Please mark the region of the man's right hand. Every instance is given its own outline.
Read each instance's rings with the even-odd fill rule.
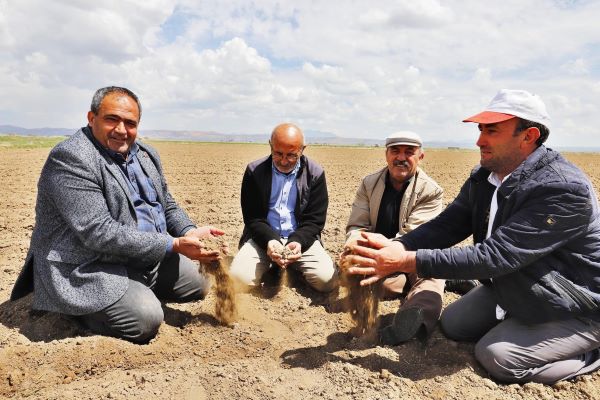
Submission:
[[[287,263],[286,265],[285,261],[282,256],[284,247],[280,241],[274,240],[270,240],[267,245],[267,255],[271,260],[285,270]]]
[[[184,236],[182,237],[174,238],[173,243],[173,251],[183,255],[191,259],[206,263],[218,260],[221,258],[220,251],[216,250],[210,251],[206,249],[198,238],[194,236]]]
[[[395,272],[403,272],[407,273],[416,272],[416,252],[406,250],[401,242],[390,240],[379,234],[363,232],[362,239],[358,240],[356,245],[349,248],[350,253],[344,257],[345,262],[350,266],[347,270],[350,274],[369,275],[365,279],[361,280],[361,286],[371,284]]]

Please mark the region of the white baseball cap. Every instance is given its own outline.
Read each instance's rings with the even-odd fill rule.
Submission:
[[[484,111],[463,120],[463,122],[472,122],[486,124],[491,124],[501,122],[515,117],[519,117],[524,119],[542,124],[550,129],[550,118],[547,112],[545,105],[539,96],[530,93],[524,90],[501,89],[496,95]]]
[[[386,148],[391,146],[402,145],[421,147],[422,145],[422,141],[419,135],[413,132],[407,131],[402,131],[393,133],[386,137]]]

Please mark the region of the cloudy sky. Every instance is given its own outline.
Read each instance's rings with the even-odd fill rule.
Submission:
[[[306,130],[333,133],[340,136],[382,138],[396,130],[414,130],[428,140],[475,141],[476,127],[460,120],[482,110],[499,88],[521,88],[541,95],[553,120],[550,146],[600,146],[600,1],[572,0],[410,0],[380,1],[160,0],[51,0],[0,0],[0,123],[33,128],[83,126],[94,89],[113,84],[129,87],[140,96],[144,110],[141,129],[201,130],[228,133],[267,133],[280,121],[294,121]]]

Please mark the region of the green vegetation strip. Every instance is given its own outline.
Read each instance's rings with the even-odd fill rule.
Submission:
[[[30,136],[8,135],[0,135],[0,149],[22,149],[45,148],[50,148],[66,138],[63,136],[53,136],[49,137],[39,136]]]

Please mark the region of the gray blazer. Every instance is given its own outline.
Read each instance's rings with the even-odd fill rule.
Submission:
[[[73,315],[81,315],[96,312],[114,303],[124,294],[128,286],[128,269],[142,270],[155,265],[164,257],[169,239],[166,234],[143,232],[138,230],[135,212],[126,181],[117,164],[94,144],[82,129],[52,149],[42,170],[38,185],[36,208],[36,220],[26,261],[11,295],[11,300],[17,299],[34,290],[33,308]],[[185,212],[178,206],[169,193],[157,152],[146,144],[138,142],[140,149],[138,155],[141,166],[152,181],[158,193],[158,199],[164,207],[168,231],[174,237],[181,236],[194,225]]]

